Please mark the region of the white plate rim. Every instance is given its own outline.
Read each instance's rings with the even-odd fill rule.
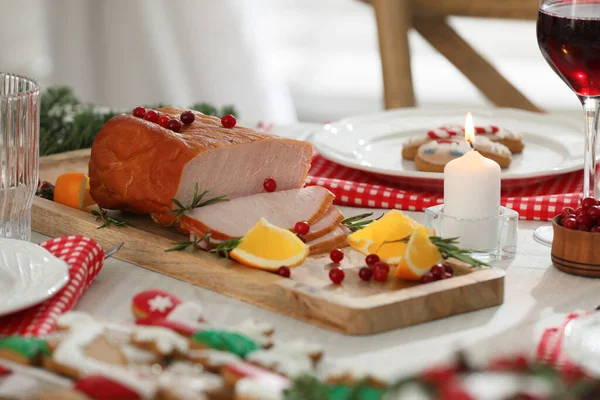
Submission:
[[[34,243],[13,239],[0,238],[0,252],[7,251],[21,251],[25,253],[34,260],[43,265],[43,274],[49,278],[47,282],[37,282],[37,286],[30,287],[21,295],[17,297],[11,302],[0,302],[0,316],[8,315],[23,310],[40,303],[52,297],[66,285],[69,281],[69,267],[66,262],[56,257],[42,247]],[[0,268],[5,268],[1,262]],[[52,267],[52,271],[47,269]]]
[[[345,125],[351,123],[367,123],[371,120],[396,118],[400,119],[404,117],[426,116],[436,112],[443,112],[449,114],[458,114],[465,115],[469,112],[476,116],[484,116],[488,118],[505,118],[535,120],[540,120],[540,123],[547,124],[553,121],[576,128],[580,126],[583,121],[575,121],[574,118],[555,114],[543,114],[512,108],[462,108],[429,107],[425,108],[408,108],[389,110],[350,117],[326,124],[318,131],[313,132],[307,139],[312,143],[316,151],[325,158],[344,166],[366,172],[390,176],[438,181],[443,179],[443,173],[416,171],[398,171],[370,166],[365,166],[331,152],[323,141],[323,135],[319,134],[334,126]],[[516,173],[506,172],[501,175],[501,181],[517,181],[527,179],[540,178],[565,174],[583,169],[583,157],[580,164],[551,170],[527,173]]]

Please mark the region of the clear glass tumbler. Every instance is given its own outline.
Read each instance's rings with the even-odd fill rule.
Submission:
[[[33,198],[37,188],[39,172],[39,85],[35,80],[14,74],[0,73],[0,228],[0,238],[10,238],[24,240],[31,240],[31,210]]]

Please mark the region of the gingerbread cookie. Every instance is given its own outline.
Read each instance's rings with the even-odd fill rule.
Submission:
[[[183,357],[187,354],[189,347],[189,343],[188,339],[169,329],[161,327],[151,326],[140,326],[133,329],[131,336],[131,343],[139,347],[150,351],[158,357]]]
[[[261,345],[249,337],[236,332],[226,330],[206,329],[196,333],[192,336],[190,345],[192,349],[213,349],[220,350],[232,353],[242,358],[246,357],[250,353],[261,349]]]
[[[50,350],[47,341],[43,339],[33,338],[27,338],[19,336],[9,336],[11,337],[0,338],[0,358],[24,365],[37,365],[41,364],[43,357],[50,357]]]
[[[425,136],[418,136],[410,138],[403,144],[402,157],[407,160],[415,160],[418,153],[418,149],[423,145],[436,140],[452,140],[457,138],[458,134],[456,127],[452,127],[448,126],[429,131]]]
[[[415,161],[416,168],[421,171],[432,172],[443,172],[446,164],[451,161],[462,156],[472,149],[468,142],[458,139],[447,140],[435,140],[424,144],[419,147]],[[499,143],[492,142],[483,137],[478,139],[474,144],[474,149],[480,152],[484,157],[489,158],[497,162],[501,168],[508,168],[512,160],[512,156],[509,149]]]
[[[481,137],[485,137],[493,142],[499,143],[505,146],[510,150],[512,154],[517,154],[522,152],[525,146],[523,139],[521,134],[493,125],[488,125],[484,126],[479,126],[475,127],[475,131],[478,140]]]
[[[189,351],[187,358],[191,361],[200,364],[208,371],[218,373],[225,365],[242,361],[241,357],[229,352],[220,350],[210,349],[193,349]]]

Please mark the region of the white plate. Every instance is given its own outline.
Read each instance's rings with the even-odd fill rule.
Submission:
[[[526,145],[522,154],[514,155],[510,168],[502,170],[502,180],[504,188],[530,181],[534,182],[557,175],[578,170],[583,168],[584,138],[581,121],[563,117],[529,112],[513,109],[486,109],[478,110],[456,109],[428,109],[409,108],[349,118],[326,125],[311,137],[316,150],[326,158],[345,166],[390,177],[395,177],[394,181],[435,186],[440,185],[444,174],[418,171],[412,161],[403,160],[401,156],[402,145],[409,137],[423,135],[429,130],[447,124],[464,124],[466,113],[472,111],[476,125],[493,124],[522,134]]]
[[[9,239],[0,239],[0,316],[16,312],[37,304],[51,297],[64,287],[69,280],[68,265],[63,261],[55,257],[43,248],[33,243]]]

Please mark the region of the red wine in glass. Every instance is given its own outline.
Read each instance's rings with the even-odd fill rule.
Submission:
[[[572,2],[557,1],[553,4],[549,3],[539,10],[537,27],[538,43],[542,53],[545,58],[555,71],[571,88],[578,96],[600,96],[600,2],[590,1],[576,5]]]

